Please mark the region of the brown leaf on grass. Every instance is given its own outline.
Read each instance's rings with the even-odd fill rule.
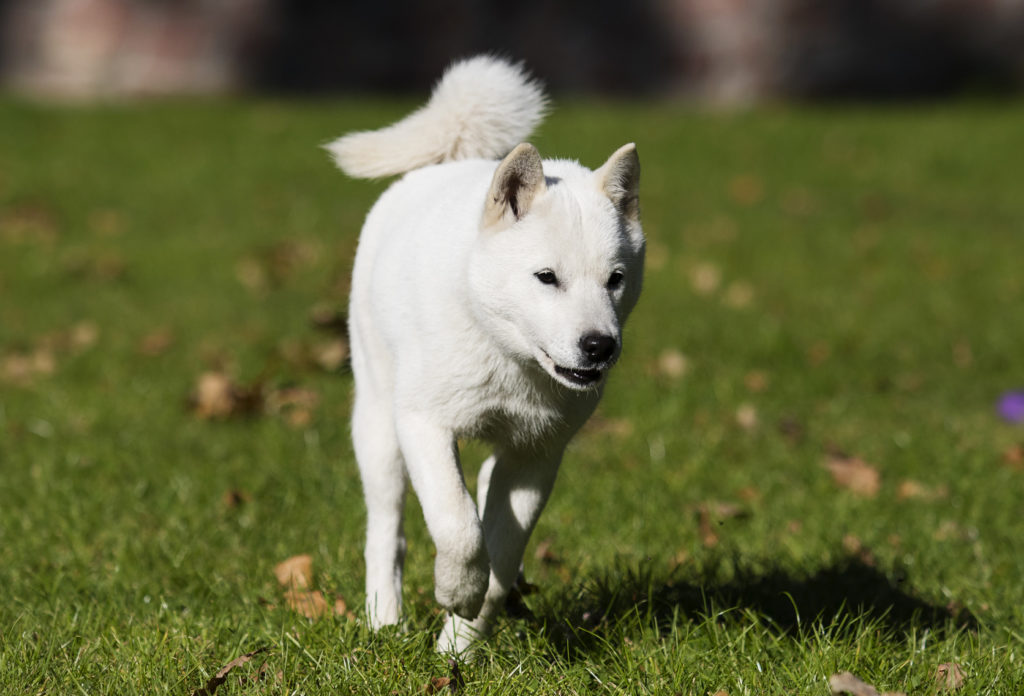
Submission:
[[[450,677],[432,677],[429,682],[425,685],[423,690],[425,694],[436,694],[449,687],[452,681]]]
[[[94,210],[89,214],[88,221],[89,226],[94,235],[98,237],[109,238],[120,236],[124,230],[125,226],[124,216],[119,210],[107,208]]]
[[[150,357],[157,357],[164,354],[173,344],[175,339],[173,331],[168,327],[159,327],[144,335],[139,341],[137,349],[140,354]]]
[[[716,691],[713,696],[729,696],[729,692],[726,690],[723,689]]]
[[[443,677],[433,677],[424,687],[424,694],[436,694],[444,690],[454,694],[460,692],[465,686],[464,679],[459,668],[458,663],[455,659],[451,658],[448,662],[449,670],[449,676]]]
[[[945,499],[949,496],[949,487],[944,485],[932,486],[928,486],[921,482],[911,479],[906,479],[900,483],[897,493],[898,500],[919,499],[929,501],[933,501]]]
[[[673,380],[677,380],[685,375],[688,369],[688,361],[684,354],[677,349],[669,348],[662,351],[659,355],[655,366],[655,370],[658,375],[666,377]]]
[[[698,512],[698,523],[699,533],[702,545],[706,548],[712,548],[719,543],[719,538],[713,527],[710,514],[705,507],[701,507]]]
[[[869,548],[864,545],[860,538],[851,534],[843,536],[842,545],[846,553],[857,558],[860,562],[869,567],[876,567],[877,560]]]
[[[783,195],[780,202],[781,209],[787,214],[796,217],[804,217],[814,212],[817,206],[816,201],[812,193],[804,187],[800,186],[796,186],[787,190]]]
[[[728,184],[728,192],[731,199],[738,204],[745,207],[753,205],[761,201],[764,195],[764,186],[761,178],[755,175],[747,174],[742,174],[733,177]]]
[[[40,245],[50,247],[57,241],[58,235],[57,222],[51,210],[41,205],[31,204],[24,204],[5,209],[0,214],[0,240],[5,242],[19,244],[23,243]]]
[[[68,333],[68,343],[71,352],[76,354],[92,348],[97,342],[99,338],[99,328],[96,323],[89,320],[84,320],[78,322],[72,326]]]
[[[121,280],[126,274],[128,266],[126,260],[117,252],[108,251],[106,252],[74,252],[67,257],[63,264],[63,270],[68,276],[80,280],[110,282]]]
[[[768,386],[770,381],[770,377],[768,373],[762,370],[752,370],[745,375],[744,379],[744,383],[747,389],[753,393],[759,393],[764,391]]]
[[[691,286],[696,293],[700,295],[709,295],[717,290],[721,282],[721,272],[717,266],[709,262],[702,262],[693,267],[690,272],[690,278]]]
[[[199,375],[195,389],[189,399],[190,406],[197,416],[204,419],[220,419],[240,415],[250,415],[262,409],[264,400],[261,386],[243,387],[235,383],[224,372],[210,371]]]
[[[288,608],[309,619],[318,619],[331,612],[333,608],[328,603],[322,592],[318,590],[308,591],[309,590],[287,589],[284,594],[286,604]]]
[[[815,367],[820,365],[826,361],[831,357],[832,350],[830,345],[824,341],[818,341],[811,345],[807,352],[807,358],[810,364]]]
[[[201,688],[191,692],[191,696],[212,696],[225,680],[230,672],[234,669],[250,661],[254,656],[268,651],[269,647],[262,647],[240,656],[228,663],[223,667]]]
[[[250,495],[244,491],[236,489],[232,489],[225,492],[222,497],[222,502],[225,508],[230,509],[234,509],[240,507],[251,499]]]
[[[342,310],[329,303],[319,303],[312,307],[309,314],[311,324],[316,328],[322,331],[340,336],[348,336],[348,326],[346,313]]]
[[[880,475],[877,469],[859,458],[836,454],[828,457],[824,466],[830,471],[835,482],[841,487],[859,496],[872,498],[876,496],[880,488]]]
[[[240,259],[236,266],[236,276],[240,283],[252,292],[261,293],[272,287],[280,287],[298,270],[312,264],[321,256],[319,248],[315,242],[298,240],[284,240],[256,251]]]
[[[963,686],[965,679],[965,675],[960,665],[956,663],[944,663],[939,665],[936,671],[935,678],[940,691],[954,691],[958,690]]]
[[[0,376],[5,382],[21,386],[30,386],[34,381],[35,377],[53,374],[56,369],[56,360],[52,352],[42,349],[37,349],[30,353],[20,352],[13,352],[5,355],[0,366]]]
[[[806,428],[800,421],[792,417],[784,417],[778,422],[777,427],[780,434],[792,445],[798,445],[804,440],[806,432]]]
[[[308,589],[312,584],[313,579],[312,568],[312,557],[308,554],[300,554],[285,560],[275,566],[274,573],[279,583],[286,589],[295,590]]]
[[[751,503],[759,501],[762,496],[761,492],[753,486],[745,486],[738,491],[738,497],[745,502]]]
[[[267,395],[265,401],[265,408],[267,412],[281,416],[290,426],[298,428],[307,426],[312,420],[313,414],[320,402],[320,397],[315,391],[298,387],[283,387],[270,391]]]
[[[98,325],[90,320],[81,320],[65,329],[44,334],[35,338],[31,345],[22,349],[9,352],[0,359],[0,380],[21,386],[27,386],[33,383],[35,377],[52,375],[56,372],[60,358],[79,355],[95,346],[99,339],[100,331]]]
[[[585,427],[586,432],[597,434],[606,434],[616,438],[626,438],[634,432],[634,425],[632,421],[627,418],[608,418],[599,413],[595,413],[588,421]]]
[[[758,426],[759,420],[757,410],[753,404],[747,403],[743,403],[737,409],[735,415],[736,424],[745,430],[753,430]]]
[[[838,696],[845,693],[849,696],[906,696],[900,692],[887,692],[880,694],[875,687],[863,681],[849,672],[841,672],[831,676],[829,682],[833,696]]]
[[[334,372],[340,369],[350,358],[350,346],[347,338],[339,337],[333,339],[316,343],[312,348],[312,355],[315,362],[321,369],[330,372]]]
[[[746,516],[749,512],[735,503],[710,501],[699,504],[696,509],[699,533],[702,544],[707,548],[711,548],[717,545],[719,541],[719,537],[716,531],[716,527],[721,525],[724,520]]]
[[[744,281],[735,281],[729,285],[724,294],[722,301],[725,306],[735,309],[742,309],[751,305],[756,294],[753,285]]]
[[[1018,444],[1008,448],[1003,454],[1003,460],[1006,465],[1013,469],[1018,470],[1024,469],[1024,444]]]
[[[550,538],[539,541],[535,549],[534,555],[536,559],[547,565],[559,565],[563,564],[564,560],[552,550],[553,542]]]

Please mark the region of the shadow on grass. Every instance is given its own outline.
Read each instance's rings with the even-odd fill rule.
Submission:
[[[905,574],[897,570],[887,574],[857,558],[849,558],[802,578],[778,569],[752,569],[721,557],[696,574],[657,568],[648,563],[638,568],[613,570],[573,585],[549,600],[534,614],[513,599],[509,611],[539,625],[552,644],[570,654],[584,652],[597,643],[620,621],[633,616],[646,625],[654,625],[665,635],[678,620],[727,620],[747,609],[758,617],[770,630],[795,636],[821,630],[837,638],[871,625],[901,640],[912,630],[942,631],[979,627],[975,615],[960,606],[932,604],[906,587]]]

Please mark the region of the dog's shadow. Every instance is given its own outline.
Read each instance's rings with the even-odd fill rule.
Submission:
[[[850,558],[800,577],[779,569],[739,566],[723,558],[696,574],[658,568],[649,562],[637,568],[612,571],[578,581],[556,593],[531,612],[515,592],[509,602],[509,614],[537,625],[555,649],[571,658],[604,643],[604,635],[621,620],[634,614],[666,635],[678,621],[728,620],[747,609],[774,632],[796,636],[821,630],[837,637],[870,625],[900,640],[914,630],[929,630],[937,633],[958,628],[977,629],[978,619],[969,611],[954,604],[933,603],[915,594],[902,571],[885,572],[859,558]],[[729,580],[720,581],[722,565],[730,565]]]

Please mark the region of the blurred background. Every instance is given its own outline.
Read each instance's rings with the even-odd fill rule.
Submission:
[[[1024,85],[1024,0],[658,0],[489,3],[467,0],[410,0],[402,3],[318,0],[0,0],[0,77],[8,90],[62,98],[228,93],[232,92],[319,93],[426,89],[454,58],[490,50],[521,59],[555,91],[666,96],[733,105],[779,99],[879,99],[936,97],[954,94],[1019,92]]]

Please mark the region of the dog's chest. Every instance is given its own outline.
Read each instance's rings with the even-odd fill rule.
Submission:
[[[569,436],[586,416],[580,411],[587,406],[555,385],[538,384],[533,379],[519,375],[503,375],[504,379],[496,378],[468,389],[451,403],[459,406],[453,411],[454,429],[458,436],[483,440],[499,446],[535,448],[549,442],[562,440]]]

